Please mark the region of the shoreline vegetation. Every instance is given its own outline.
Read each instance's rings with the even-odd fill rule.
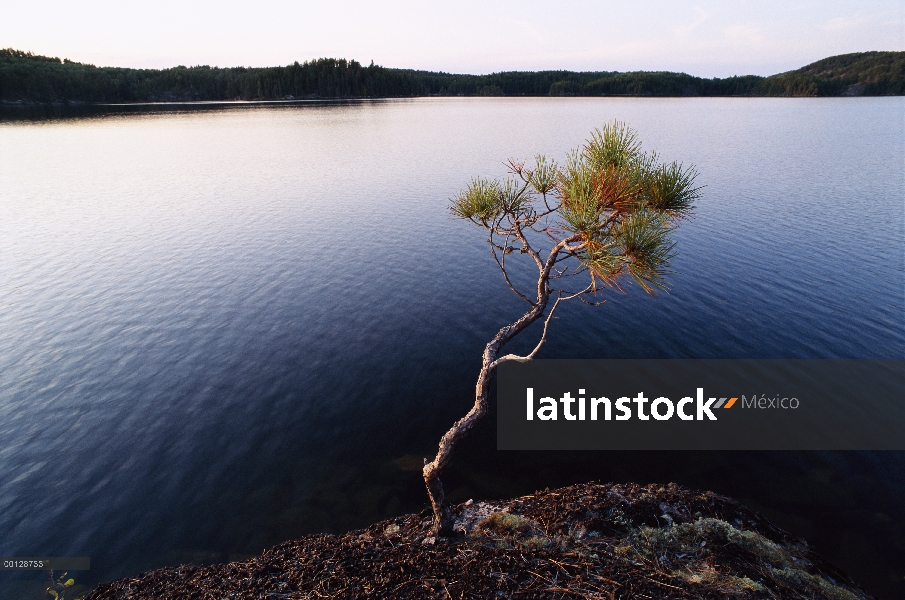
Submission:
[[[250,560],[219,565],[166,567],[103,584],[88,593],[86,600],[190,599],[438,598],[592,598],[799,599],[864,600],[871,597],[845,574],[819,556],[803,541],[769,523],[765,518],[731,499],[711,492],[698,492],[675,485],[601,484],[589,483],[496,502],[468,502],[453,507],[455,536],[432,537],[430,510],[394,518],[342,535],[311,535],[279,545]]]
[[[905,52],[864,52],[829,57],[796,70],[765,77],[752,75],[708,79],[675,72],[575,72],[567,71],[503,72],[486,75],[471,75],[390,68],[374,65],[364,66],[354,60],[324,58],[278,67],[241,67],[179,66],[163,70],[100,67],[8,48],[0,50],[0,104],[94,104],[380,98],[436,96],[640,96],[679,97],[710,96],[784,97],[905,95]]]

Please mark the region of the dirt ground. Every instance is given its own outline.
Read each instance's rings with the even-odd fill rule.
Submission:
[[[87,599],[256,599],[449,598],[600,599],[657,598],[771,598],[852,600],[868,598],[847,576],[814,553],[803,540],[796,539],[730,498],[670,485],[601,484],[583,484],[499,502],[469,502],[455,507],[457,536],[435,539],[428,536],[430,512],[403,516],[342,535],[313,535],[278,545],[254,560],[217,565],[167,567],[104,584],[88,594]]]

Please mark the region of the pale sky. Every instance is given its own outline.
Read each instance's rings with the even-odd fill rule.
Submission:
[[[162,68],[178,65],[274,66],[321,57],[348,58],[384,66],[464,73],[485,73],[507,70],[670,70],[706,77],[752,74],[768,75],[793,69],[827,56],[869,50],[905,50],[905,0],[659,1],[520,0],[439,2],[403,0],[388,2],[350,0],[306,1],[159,1],[0,0],[0,45],[103,66]]]

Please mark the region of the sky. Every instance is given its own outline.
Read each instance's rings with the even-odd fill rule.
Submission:
[[[669,70],[710,78],[747,74],[768,75],[795,69],[827,56],[870,50],[905,50],[905,0],[666,1],[502,0],[432,2],[428,0],[370,1],[349,0],[305,1],[261,0],[257,2],[169,0],[151,2],[117,1],[0,0],[0,46],[104,66],[163,68],[179,65],[246,66],[274,66],[321,57],[345,58],[392,67],[479,74],[509,70],[562,69],[584,71]]]

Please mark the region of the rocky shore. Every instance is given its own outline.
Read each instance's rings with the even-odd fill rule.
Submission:
[[[253,560],[210,566],[184,566],[163,568],[104,584],[88,594],[87,599],[226,599],[427,598],[625,599],[630,598],[761,598],[855,600],[871,598],[839,570],[826,562],[805,544],[730,498],[707,492],[694,491],[674,485],[597,484],[593,482],[498,502],[469,502],[455,507],[457,537],[435,539],[429,536],[429,512],[403,516],[342,535],[312,535],[274,547]]]

